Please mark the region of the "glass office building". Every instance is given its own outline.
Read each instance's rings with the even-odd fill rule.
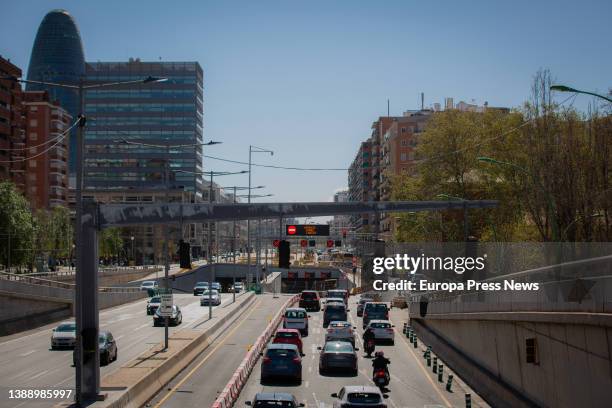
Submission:
[[[70,84],[77,84],[85,72],[84,53],[79,31],[73,18],[67,11],[58,9],[50,12],[44,17],[39,27],[32,50],[27,76],[28,80],[52,82]],[[51,101],[59,101],[61,106],[75,119],[79,115],[78,96],[76,90],[33,84],[26,84],[27,91],[48,90]],[[69,151],[69,172],[74,173],[76,161],[76,127],[70,136]]]
[[[98,200],[104,192],[108,198],[100,201],[126,201],[125,196],[133,197],[129,201],[155,201],[155,196],[165,192],[190,194],[190,200],[201,198],[202,176],[192,173],[202,172],[202,145],[180,148],[167,148],[166,145],[186,145],[203,143],[203,70],[197,62],[143,62],[138,59],[131,59],[127,62],[93,62],[85,64],[87,84],[94,84],[141,80],[150,76],[167,78],[166,82],[127,84],[88,90],[85,95],[85,111],[88,119],[85,137],[85,190],[96,191]],[[165,178],[165,165],[169,165],[169,179]],[[150,145],[146,146],[125,143],[125,141]]]

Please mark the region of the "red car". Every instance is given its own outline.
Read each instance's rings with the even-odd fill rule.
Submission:
[[[303,347],[302,339],[299,330],[295,329],[278,329],[276,333],[272,342],[273,343],[293,344],[298,347],[299,353],[303,355],[302,347]]]

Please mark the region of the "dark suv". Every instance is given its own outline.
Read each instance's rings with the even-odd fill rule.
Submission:
[[[301,292],[299,303],[299,307],[306,309],[308,311],[320,311],[321,307],[319,295],[317,291],[306,290]]]

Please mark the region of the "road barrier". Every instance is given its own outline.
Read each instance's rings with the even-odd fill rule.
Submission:
[[[288,300],[270,322],[262,334],[258,338],[232,376],[230,380],[213,404],[212,408],[231,408],[237,400],[244,385],[247,381],[261,353],[265,348],[268,342],[276,330],[283,318],[285,310],[299,300],[299,295],[295,295]]]

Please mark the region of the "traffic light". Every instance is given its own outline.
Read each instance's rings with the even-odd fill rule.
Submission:
[[[342,241],[340,240],[335,240],[334,242],[334,246],[337,247],[341,247],[342,245]]]
[[[316,240],[309,240],[308,245],[310,247],[315,247],[316,245]]]
[[[326,242],[328,248],[332,248],[334,245],[334,241],[332,240],[327,240],[327,244]]]
[[[190,269],[191,267],[190,252],[190,244],[181,240],[179,244],[179,252],[180,268],[185,268]]]
[[[289,241],[285,240],[281,240],[279,243],[278,252],[279,250],[279,268],[290,268],[290,245]]]

